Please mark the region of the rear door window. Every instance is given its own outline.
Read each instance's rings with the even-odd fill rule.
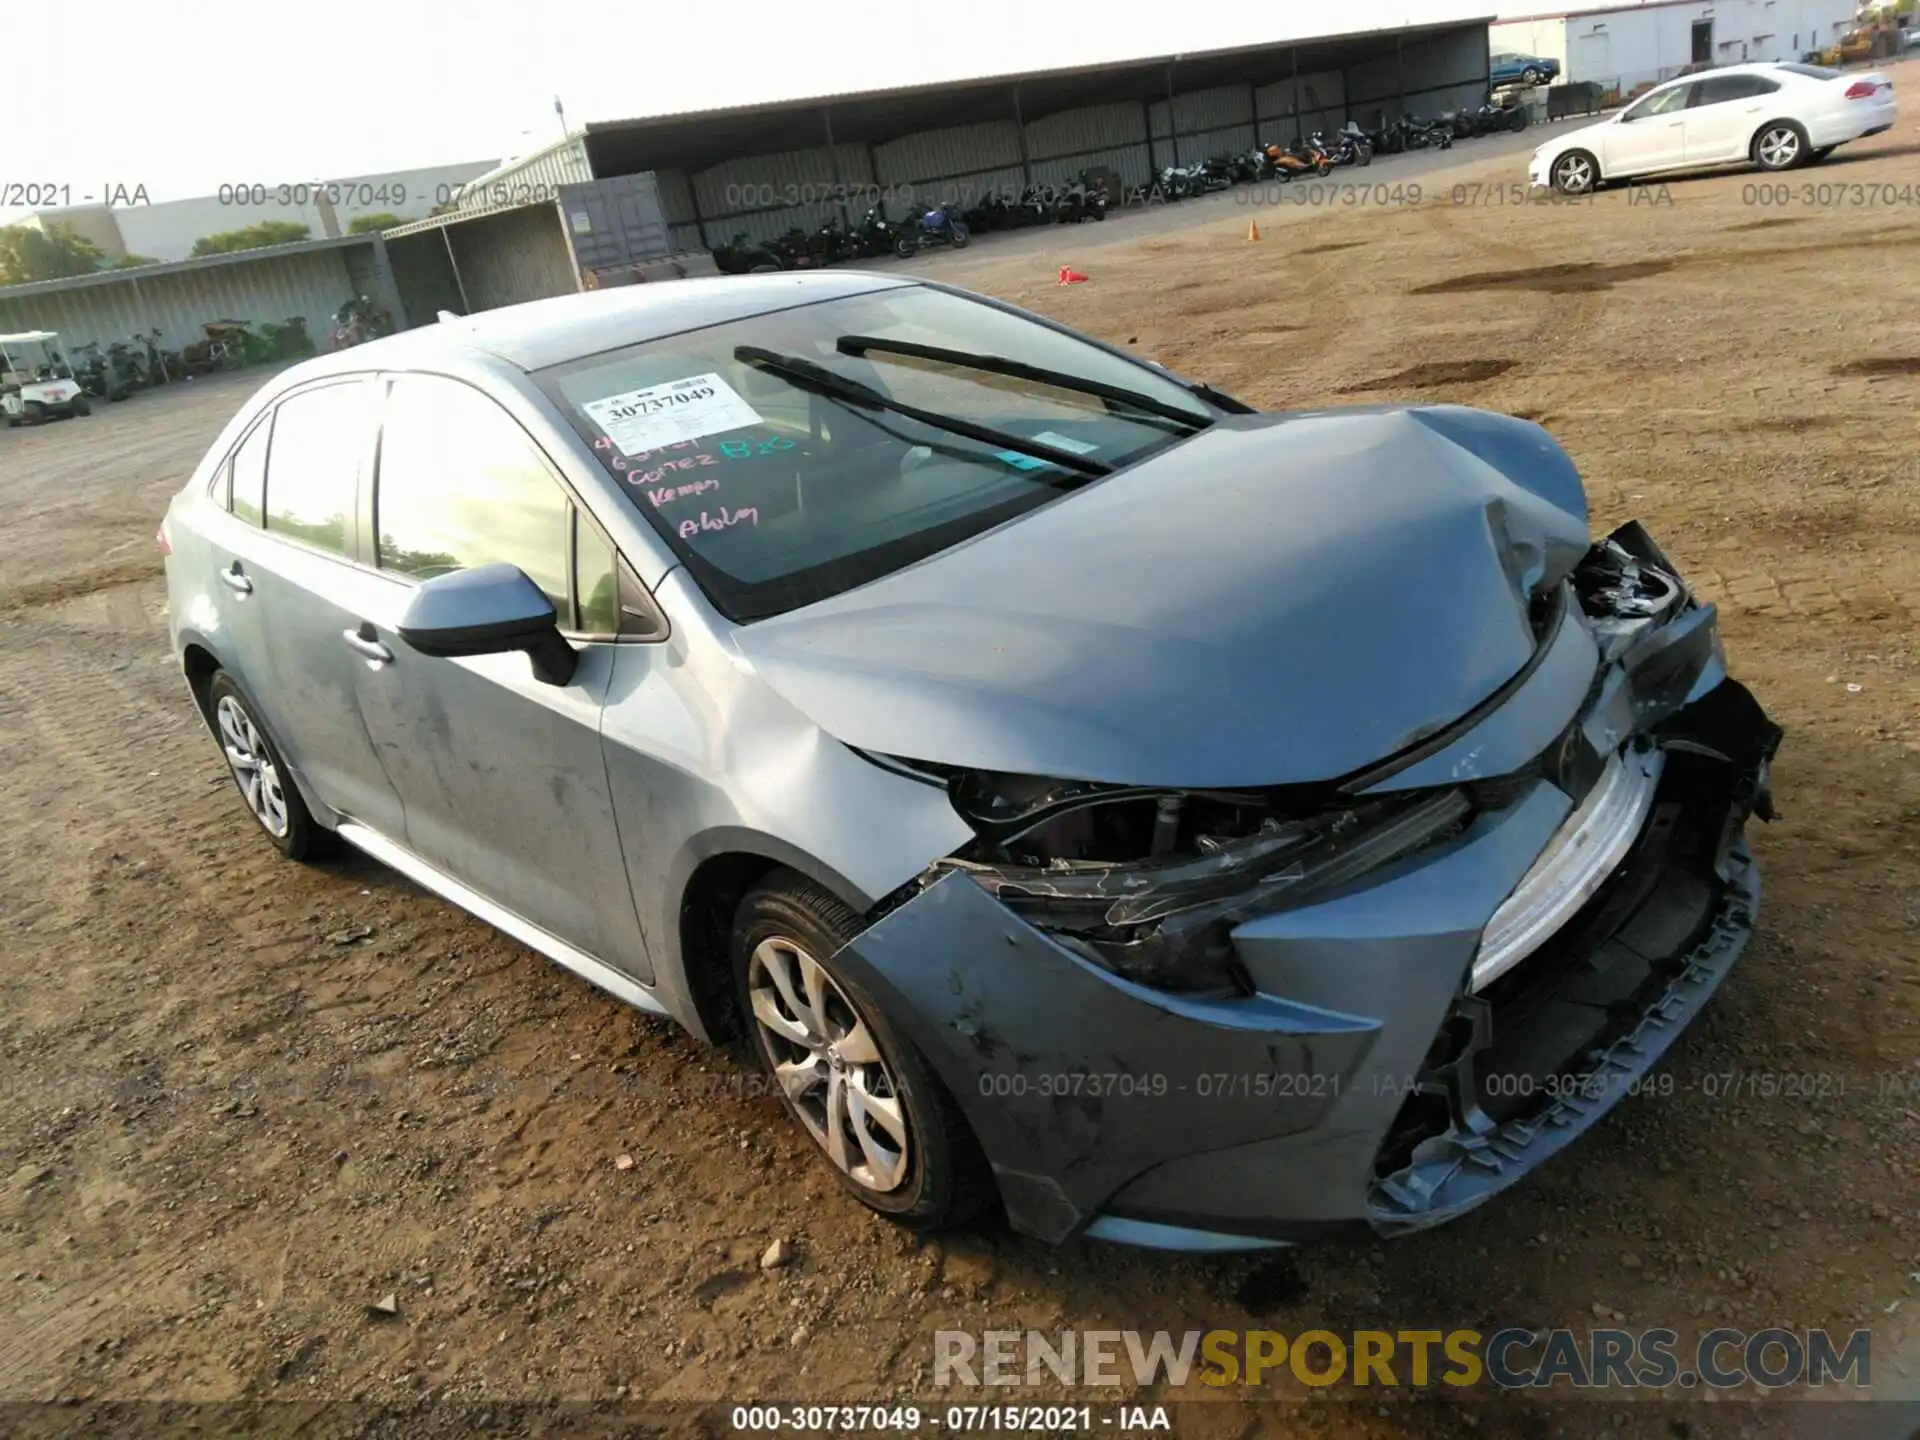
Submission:
[[[367,384],[354,380],[300,392],[279,403],[273,419],[266,478],[265,528],[320,550],[349,557],[353,556],[359,472],[370,445],[372,419]]]
[[[230,508],[234,516],[256,526],[263,524],[269,437],[272,423],[271,416],[257,424],[234,453],[230,463]]]
[[[572,508],[568,495],[551,474],[544,457],[517,422],[486,395],[465,384],[437,376],[405,375],[394,378],[385,413],[375,503],[378,564],[382,569],[421,579],[499,561],[519,567],[550,597],[563,627],[576,626],[571,600]]]

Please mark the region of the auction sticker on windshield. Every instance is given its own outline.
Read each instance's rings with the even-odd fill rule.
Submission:
[[[677,443],[763,423],[759,414],[717,373],[707,373],[618,394],[584,404],[581,409],[628,455],[637,455]]]

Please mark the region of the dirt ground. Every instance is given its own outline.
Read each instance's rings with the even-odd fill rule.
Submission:
[[[952,1400],[930,1386],[937,1328],[1342,1329],[1464,1325],[1872,1328],[1874,1394],[1920,1395],[1920,317],[1920,150],[1911,121],[1769,191],[1744,172],[1605,193],[1589,203],[1516,205],[1525,152],[1461,156],[1410,204],[1385,161],[1317,203],[1212,201],[1187,229],[1088,227],[929,261],[928,269],[1117,341],[1268,408],[1410,401],[1464,402],[1540,419],[1584,469],[1599,529],[1639,516],[1721,614],[1732,665],[1789,731],[1775,771],[1781,819],[1755,837],[1767,884],[1761,932],[1720,996],[1667,1061],[1675,1094],[1630,1100],[1583,1144],[1512,1193],[1449,1228],[1404,1241],[1213,1261],[1025,1241],[996,1226],[920,1243],[858,1210],[754,1083],[745,1053],[714,1052],[610,999],[369,861],[289,866],[253,830],[167,656],[154,529],[167,498],[257,375],[142,396],[78,422],[0,435],[0,1401],[208,1401],[260,1431],[323,1423],[273,1402]],[[1418,1403],[1294,1386],[1260,1414],[1235,1393],[1179,1411],[1180,1434],[1702,1434],[1708,1405],[1683,1416],[1619,1394],[1558,1409]],[[1776,1404],[1744,1416],[1753,1433],[1832,1433],[1834,1406]],[[792,1264],[763,1272],[758,1258],[774,1238],[793,1246]],[[1093,278],[1059,288],[1062,263]]]

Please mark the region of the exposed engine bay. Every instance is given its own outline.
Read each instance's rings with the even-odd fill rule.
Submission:
[[[1398,767],[1391,756],[1355,776],[1264,790],[1168,790],[913,764],[915,771],[937,777],[978,838],[928,873],[962,872],[1057,942],[1132,981],[1174,991],[1251,993],[1251,983],[1234,958],[1229,932],[1248,918],[1310,902],[1343,884],[1462,832],[1477,813],[1505,805],[1519,788],[1545,775],[1580,800],[1605,772],[1609,758],[1580,733],[1576,714],[1558,742],[1515,773],[1380,795],[1367,793],[1375,778]],[[1564,623],[1585,624],[1601,657],[1587,700],[1597,697],[1608,670],[1695,603],[1670,563],[1635,522],[1595,544],[1564,582],[1530,598],[1530,614],[1541,652]],[[1503,690],[1416,749],[1426,755],[1475,726],[1506,697]]]

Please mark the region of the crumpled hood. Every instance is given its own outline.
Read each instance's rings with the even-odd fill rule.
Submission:
[[[862,749],[944,764],[1055,777],[1186,788],[1253,787],[1332,779],[1405,748],[1462,716],[1520,670],[1535,648],[1526,597],[1564,577],[1589,547],[1584,496],[1571,461],[1540,426],[1462,407],[1372,408],[1235,418],[969,542],[852,592],[738,630],[736,643],[768,685],[834,737]]]

